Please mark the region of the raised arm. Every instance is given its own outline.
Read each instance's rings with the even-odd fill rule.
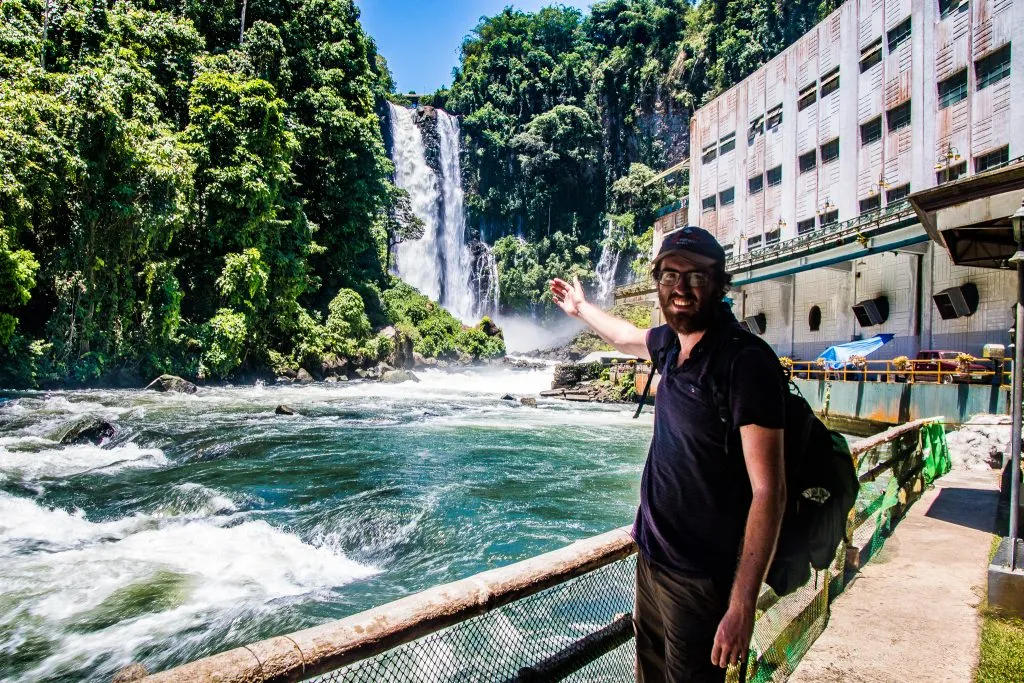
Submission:
[[[558,278],[551,281],[550,287],[554,301],[567,315],[580,319],[593,329],[599,336],[615,347],[618,351],[649,360],[650,354],[646,343],[648,330],[638,328],[628,321],[611,315],[586,301],[582,286],[578,278],[574,276],[572,285]]]

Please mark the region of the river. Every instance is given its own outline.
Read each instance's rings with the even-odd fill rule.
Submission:
[[[116,670],[135,660],[156,670],[255,640],[342,617],[426,588],[539,554],[632,521],[651,424],[650,413],[634,421],[629,407],[540,400],[536,409],[500,399],[503,394],[532,395],[550,386],[551,371],[477,370],[459,372],[423,371],[420,384],[389,385],[367,382],[289,386],[201,388],[195,396],[120,390],[3,393],[0,402],[0,681],[108,681]],[[119,427],[116,437],[102,446],[60,446],[52,437],[83,416],[105,418]],[[273,408],[284,402],[298,411],[296,416],[275,415]]]

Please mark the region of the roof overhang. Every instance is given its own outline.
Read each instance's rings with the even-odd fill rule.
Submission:
[[[1008,268],[1007,260],[1016,250],[1010,217],[1019,208],[1024,197],[1024,159],[1019,159],[1007,166],[912,194],[908,198],[928,236],[948,250],[953,264],[987,268]]]

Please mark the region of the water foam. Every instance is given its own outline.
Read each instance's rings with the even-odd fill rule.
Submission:
[[[125,469],[152,468],[164,466],[168,462],[162,450],[155,448],[146,448],[133,443],[127,443],[111,448],[105,448],[89,444],[62,446],[58,443],[34,436],[10,437],[0,437],[0,481],[6,480],[37,481],[41,479],[68,477],[85,473],[98,474],[113,474]]]
[[[90,522],[81,514],[39,506],[35,502],[0,492],[0,545],[5,559],[0,574],[6,595],[0,613],[0,632],[9,631],[4,648],[45,640],[51,643],[46,655],[24,674],[29,679],[45,679],[70,672],[93,672],[96,668],[115,669],[132,661],[139,650],[170,642],[179,652],[200,646],[209,639],[209,631],[230,630],[242,616],[248,619],[273,612],[272,602],[283,599],[315,599],[331,589],[373,575],[377,570],[354,562],[328,547],[317,547],[282,529],[238,515],[231,518],[171,520],[141,515],[108,522]]]

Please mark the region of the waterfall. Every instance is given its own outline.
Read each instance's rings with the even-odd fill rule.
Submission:
[[[481,317],[485,315],[493,315],[497,312],[500,295],[499,275],[496,260],[489,245],[481,241],[476,241],[471,244],[472,261],[471,274],[472,292],[475,298],[474,317]]]
[[[489,247],[481,242],[482,248],[471,250],[465,239],[464,197],[461,182],[459,128],[458,119],[439,109],[419,112],[389,103],[396,185],[409,192],[413,210],[426,224],[422,239],[399,244],[395,256],[396,274],[450,311],[465,323],[471,323],[497,307],[497,277]],[[417,115],[423,120],[435,116],[437,153],[435,169],[428,162],[423,129],[417,123]]]
[[[398,246],[395,258],[395,268],[398,275],[431,299],[440,300],[442,268],[436,244],[440,218],[439,186],[437,176],[427,164],[423,140],[414,118],[414,111],[389,103],[392,140],[392,156],[395,167],[395,184],[409,193],[413,211],[424,223],[424,234],[421,239],[402,243]]]
[[[608,305],[612,303],[614,296],[615,280],[621,254],[614,240],[614,221],[608,220],[607,225],[605,239],[602,246],[602,251],[596,269],[597,285],[596,300],[601,305]]]

